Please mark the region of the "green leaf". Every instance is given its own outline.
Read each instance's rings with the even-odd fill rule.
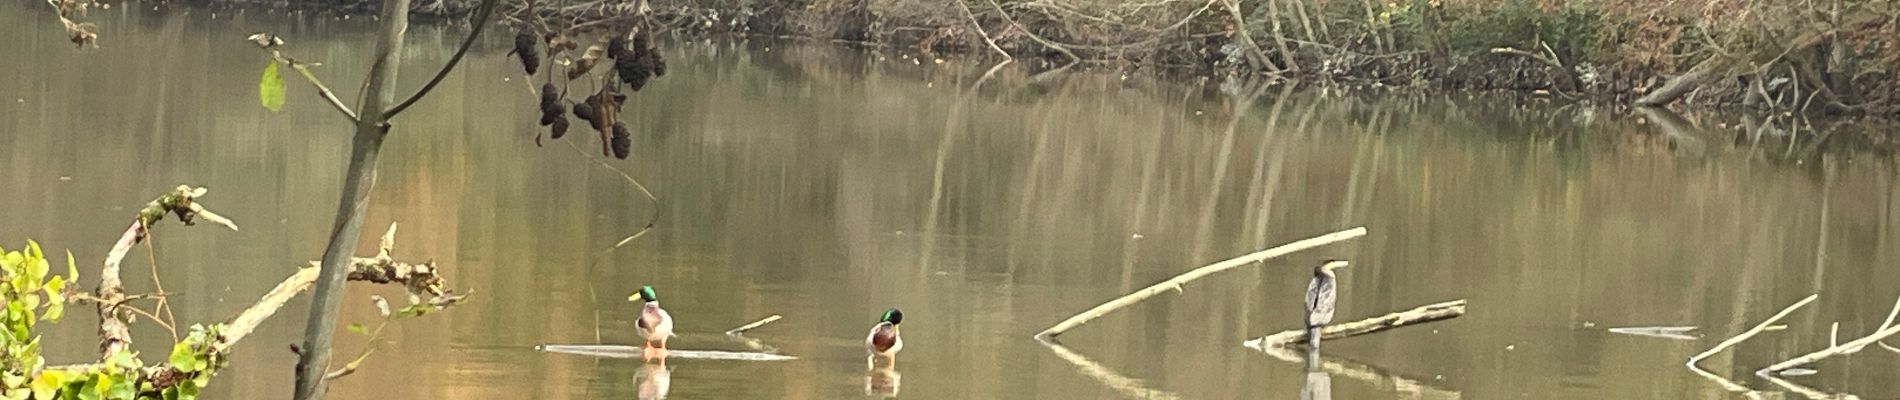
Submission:
[[[70,372],[58,370],[47,370],[42,372],[31,384],[31,389],[35,399],[53,399],[59,391],[59,389],[75,378],[75,374]]]
[[[174,368],[184,372],[195,372],[201,368],[189,342],[181,342],[174,345],[168,360],[172,364]]]
[[[7,253],[3,256],[0,256],[0,264],[3,264],[8,269],[18,268],[24,261],[25,257],[20,253],[16,251]]]
[[[69,249],[66,253],[69,268],[67,281],[72,282],[77,282],[79,279],[74,258]]]
[[[83,400],[95,400],[102,399],[105,392],[111,383],[112,379],[112,375],[108,374],[96,374],[79,393],[78,399]]]
[[[138,396],[137,383],[135,378],[128,379],[124,378],[115,380],[107,389],[108,398],[113,399],[134,399]]]
[[[106,360],[108,365],[113,366],[117,366],[132,369],[139,367],[138,359],[134,353],[127,349],[122,349],[115,353]]]
[[[262,106],[273,112],[279,112],[285,101],[285,85],[282,77],[279,72],[278,64],[273,60],[264,70],[259,83],[259,95]]]
[[[56,322],[62,318],[65,299],[63,291],[63,287],[66,282],[64,277],[58,276],[54,276],[45,285],[45,289],[48,294],[48,302],[46,308],[45,315],[42,316],[42,320],[52,321]]]
[[[346,328],[348,331],[362,335],[368,335],[369,333],[366,327],[359,323],[350,323]]]

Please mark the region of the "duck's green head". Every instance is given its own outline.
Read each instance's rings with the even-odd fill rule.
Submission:
[[[631,301],[639,300],[649,302],[653,302],[658,301],[657,295],[652,286],[646,284],[640,291],[633,295],[629,296],[628,300]]]
[[[885,311],[879,321],[880,322],[887,322],[893,325],[900,325],[903,318],[903,314],[900,309],[892,308]]]

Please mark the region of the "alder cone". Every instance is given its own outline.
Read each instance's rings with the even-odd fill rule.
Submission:
[[[552,122],[550,135],[552,139],[560,139],[565,135],[570,125],[569,119],[564,118],[557,118]]]
[[[615,157],[624,160],[630,156],[631,144],[631,140],[630,135],[624,123],[615,122],[612,128],[611,147]]]

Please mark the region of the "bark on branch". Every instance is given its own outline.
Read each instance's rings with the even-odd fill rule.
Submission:
[[[195,200],[207,193],[207,189],[181,185],[150,202],[139,211],[135,219],[115,243],[105,259],[100,275],[101,282],[93,295],[98,299],[97,308],[101,323],[99,329],[102,358],[109,357],[130,345],[131,338],[121,310],[127,300],[120,274],[120,263],[133,247],[144,240],[151,225],[169,214],[176,215],[179,220],[187,225],[193,225],[200,218],[237,230],[235,223],[206,209]]]
[[[393,223],[377,257],[355,257],[350,267],[348,280],[352,281],[402,285],[419,298],[429,307],[440,308],[458,303],[465,297],[444,288],[447,284],[431,262],[416,264],[391,260],[389,255],[395,228]],[[303,267],[262,296],[257,302],[221,325],[220,334],[204,351],[218,359],[226,359],[232,348],[278,311],[291,299],[312,287],[318,279],[320,270],[314,262],[309,266]],[[151,384],[142,394],[156,394],[175,385],[188,374],[168,363],[145,366],[140,372],[142,382]],[[97,373],[109,366],[106,361],[97,363],[57,366],[49,368],[80,373]],[[110,301],[103,297],[99,301],[101,307],[122,302]],[[130,344],[129,337],[115,343],[122,347]],[[106,334],[102,324],[102,342],[113,343],[106,340]],[[215,373],[218,368],[213,368],[198,373]],[[112,318],[117,323],[123,332],[123,322]]]
[[[1326,326],[1321,332],[1322,340],[1327,341],[1379,332],[1392,329],[1459,317],[1465,313],[1466,299],[1425,305],[1410,310],[1402,311],[1356,321]],[[1305,329],[1293,329],[1243,342],[1244,346],[1263,351],[1269,348],[1296,346],[1304,343],[1307,335]]]

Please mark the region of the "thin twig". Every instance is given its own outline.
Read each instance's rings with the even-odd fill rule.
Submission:
[[[776,321],[783,318],[779,315],[774,314],[760,320],[738,327],[725,331],[726,334],[731,335],[743,333],[762,326]]]
[[[490,18],[500,0],[483,0],[472,30],[446,64],[436,73],[432,79],[423,86],[419,90],[384,113],[384,119],[392,118],[422,98],[430,92],[453,71],[485,29],[490,23]]]
[[[1004,10],[996,0],[987,0],[1004,20],[1031,39],[1064,55],[1071,60],[1070,66],[1083,60],[1064,46],[1060,45],[1041,37],[1020,24]]]
[[[1736,345],[1766,330],[1775,322],[1785,317],[1794,311],[1818,299],[1818,294],[1813,294],[1787,307],[1750,329],[1742,333],[1728,339],[1705,351],[1690,358],[1686,365],[1694,369],[1699,362],[1720,352]]]
[[[166,328],[174,343],[179,341],[176,329],[175,315],[170,308],[166,297],[160,296],[155,307],[156,312],[163,314],[165,318],[161,321],[157,320],[156,315],[148,316]],[[145,244],[148,251],[148,260],[153,281],[157,292],[163,294],[165,291],[158,270],[154,247],[155,238],[148,226],[145,230],[147,238]]]

